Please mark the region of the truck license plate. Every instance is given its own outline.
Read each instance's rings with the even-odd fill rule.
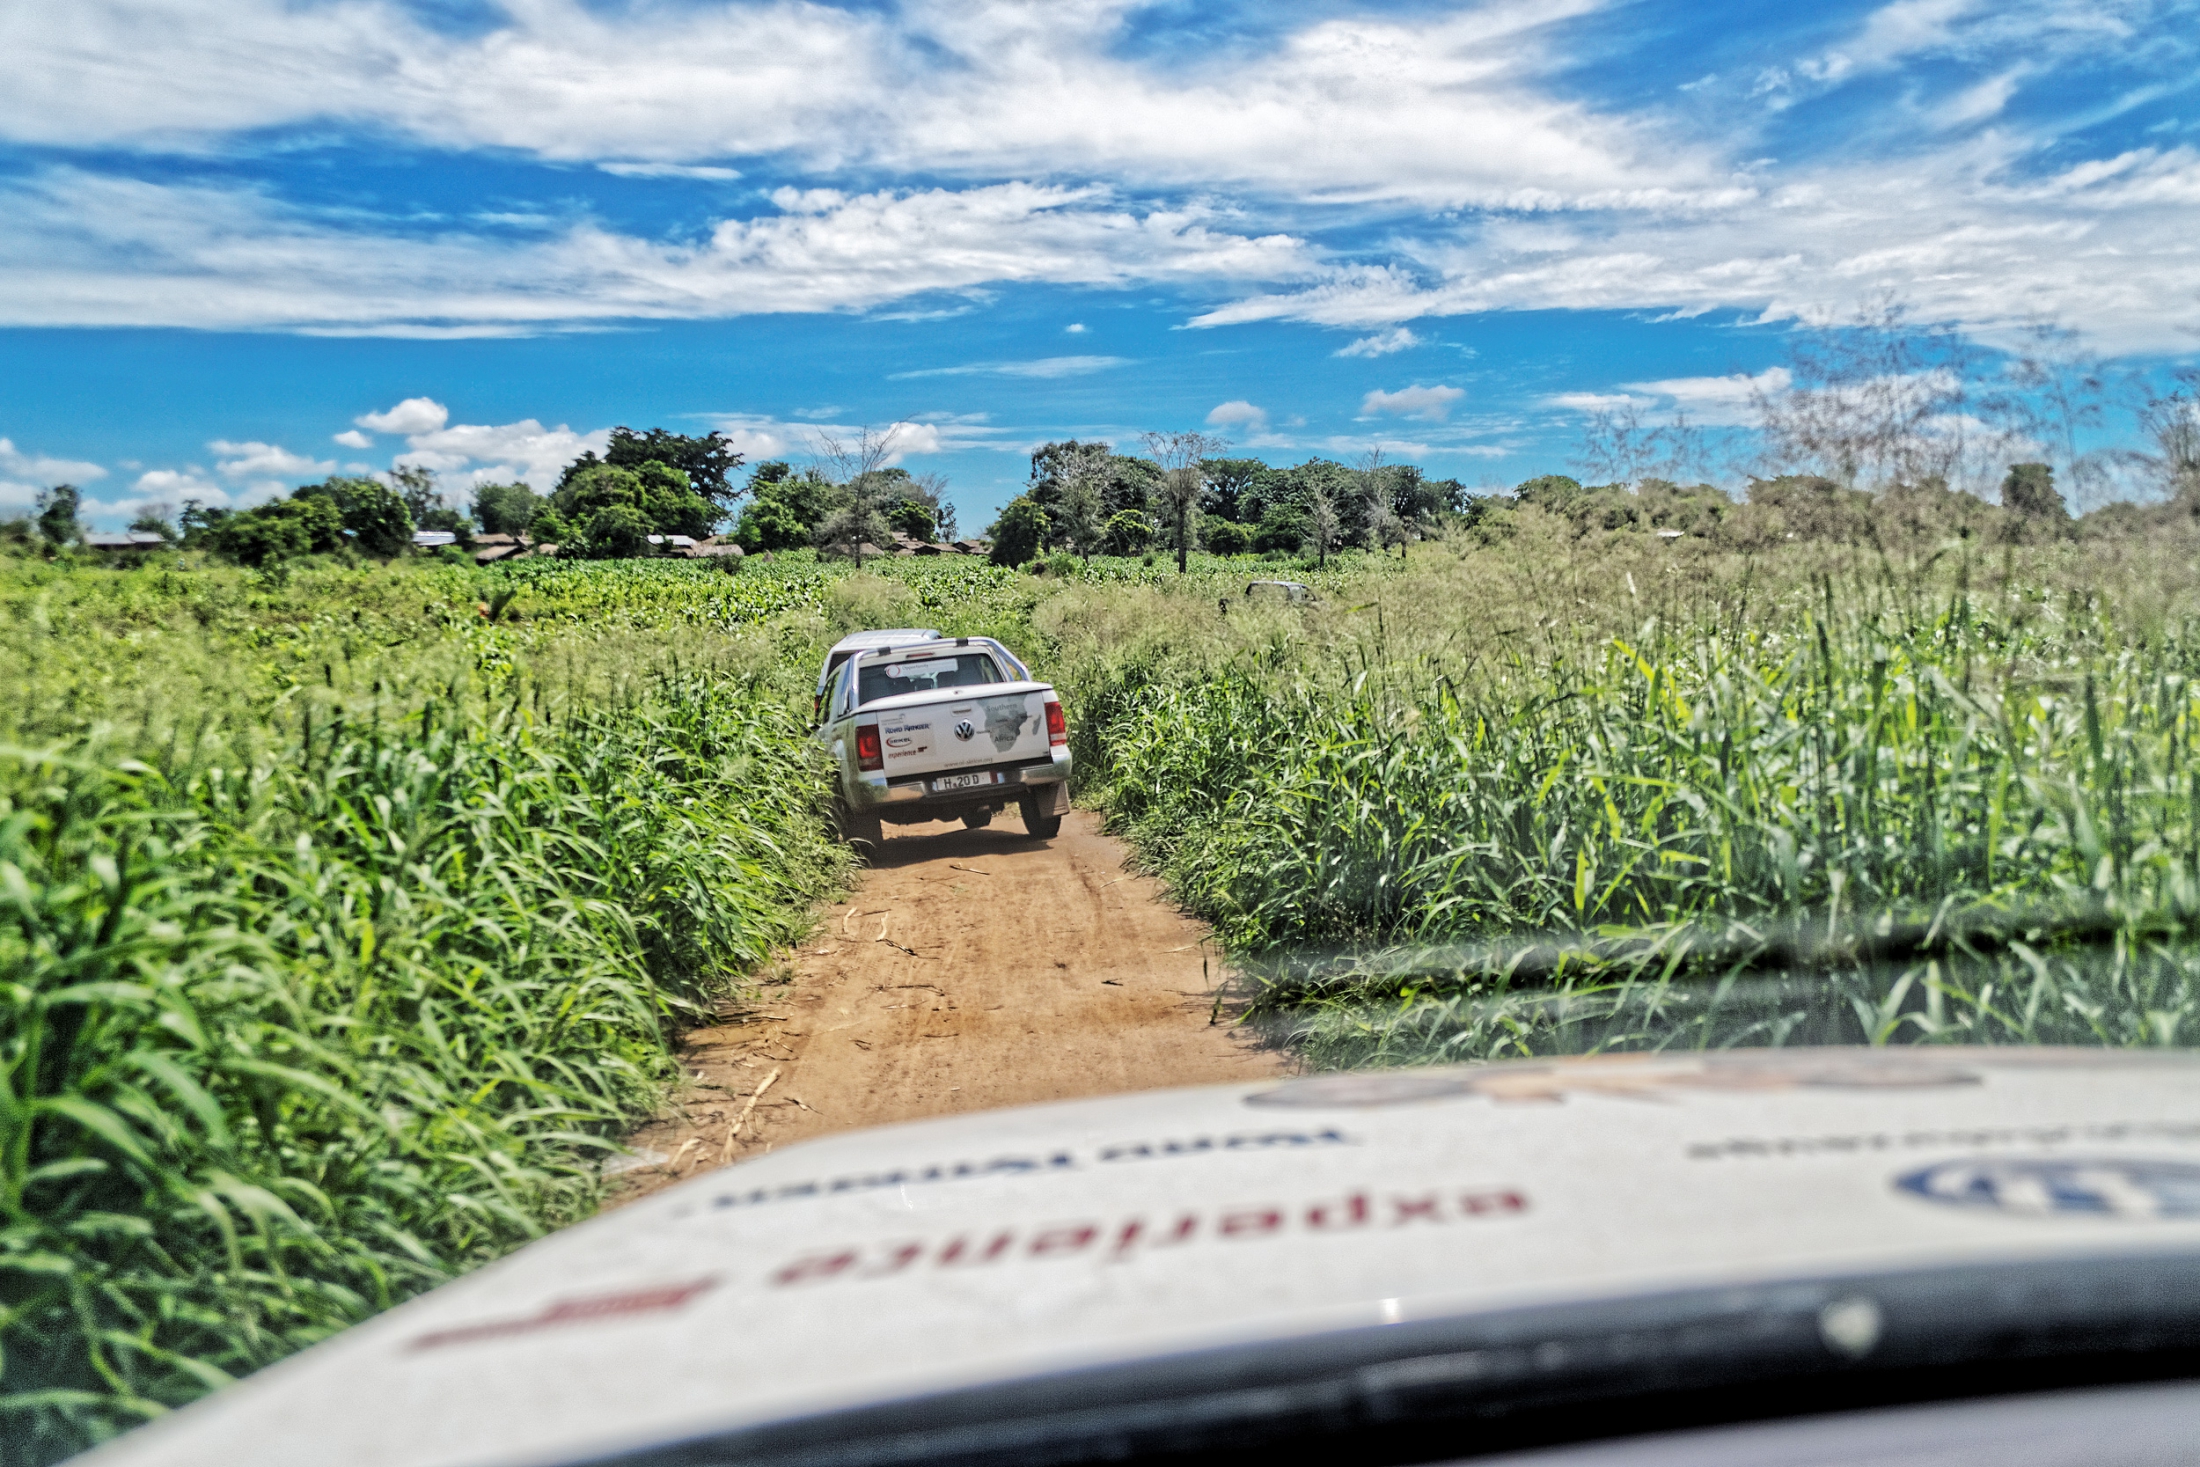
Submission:
[[[991,771],[935,778],[932,788],[937,793],[992,785],[997,782],[997,775]]]

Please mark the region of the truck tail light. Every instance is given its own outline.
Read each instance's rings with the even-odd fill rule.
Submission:
[[[880,731],[877,725],[859,725],[855,731],[857,762],[862,771],[876,771],[883,768],[883,755]]]
[[[1067,744],[1066,720],[1060,702],[1054,699],[1048,699],[1044,705],[1046,722],[1050,746],[1058,746]]]

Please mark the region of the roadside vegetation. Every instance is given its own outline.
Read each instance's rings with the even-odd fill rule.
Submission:
[[[2200,1029],[2200,429],[2189,394],[2150,402],[2152,501],[2073,513],[2061,491],[2106,471],[2075,449],[1997,468],[1996,503],[1970,492],[1912,404],[1843,417],[1839,364],[1802,362],[1765,434],[1787,457],[1740,501],[1674,471],[1698,446],[1685,429],[1606,420],[1584,448],[1590,471],[1481,495],[1379,457],[1274,468],[1196,433],[1044,446],[978,555],[892,555],[955,532],[943,485],[890,467],[890,434],[830,446],[812,469],[739,465],[718,439],[623,431],[549,491],[486,485],[462,513],[419,473],[316,484],[263,508],[144,521],[166,549],[87,547],[66,485],[0,539],[0,1201],[0,1464],[51,1462],[591,1211],[607,1153],[667,1094],[677,1033],[752,985],[850,875],[805,717],[818,658],[846,630],[897,624],[1000,637],[1040,667],[1068,703],[1081,792],[1215,932],[1262,1025],[1315,1066],[1416,1063],[1617,1048],[1797,1042],[2189,1044]],[[409,552],[418,527],[561,544],[557,558]],[[746,559],[655,559],[647,538],[728,526]]]

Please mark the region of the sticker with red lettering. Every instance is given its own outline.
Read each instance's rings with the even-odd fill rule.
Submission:
[[[444,1329],[420,1336],[411,1342],[412,1349],[425,1349],[565,1327],[676,1309],[717,1283],[714,1277],[681,1284],[627,1291],[553,1303],[529,1316]]]
[[[1212,1211],[1188,1210],[1160,1217],[1132,1216],[1113,1223],[1081,1221],[957,1234],[948,1238],[883,1245],[861,1245],[803,1255],[778,1268],[769,1279],[774,1286],[787,1287],[840,1279],[877,1279],[922,1269],[943,1269],[1081,1257],[1096,1263],[1122,1262],[1150,1251],[1216,1241],[1415,1227],[1513,1216],[1528,1210],[1528,1198],[1516,1188],[1378,1194],[1365,1190],[1306,1205],[1255,1204]]]

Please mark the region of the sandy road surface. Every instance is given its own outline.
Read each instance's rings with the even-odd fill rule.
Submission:
[[[689,1085],[670,1112],[631,1138],[638,1155],[666,1159],[625,1173],[615,1203],[771,1147],[837,1130],[972,1110],[1175,1085],[1255,1079],[1284,1070],[1285,1061],[1231,1026],[1232,1007],[1214,1008],[1220,968],[1204,930],[1161,900],[1159,883],[1127,872],[1122,845],[1100,833],[1095,816],[1074,810],[1052,842],[1030,840],[1013,812],[974,832],[952,823],[893,827],[851,902],[836,907],[791,962],[794,976],[721,1025],[692,1032],[684,1048]]]

